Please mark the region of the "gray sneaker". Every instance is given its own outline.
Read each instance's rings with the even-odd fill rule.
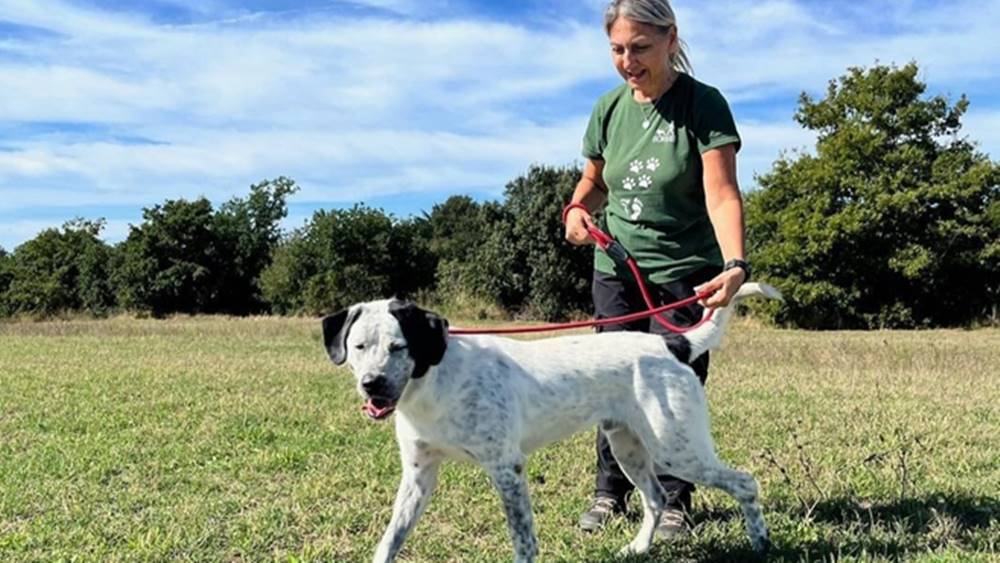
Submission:
[[[624,508],[623,503],[614,498],[606,496],[596,496],[590,508],[582,514],[579,523],[580,528],[586,532],[594,532],[599,530],[616,514],[620,514],[624,513]]]
[[[668,540],[680,537],[690,533],[690,529],[684,511],[675,507],[666,507],[662,514],[658,525],[655,531],[657,537]]]

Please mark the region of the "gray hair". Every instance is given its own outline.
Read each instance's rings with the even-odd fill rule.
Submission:
[[[653,26],[665,33],[669,31],[670,27],[676,27],[676,18],[673,10],[668,0],[612,0],[605,11],[604,18],[606,33],[610,33],[611,28],[616,20],[621,17],[637,22]],[[693,68],[686,52],[686,43],[678,37],[678,48],[676,53],[671,53],[667,64],[674,69],[689,74],[693,74]]]

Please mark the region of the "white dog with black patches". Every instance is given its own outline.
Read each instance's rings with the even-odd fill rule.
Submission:
[[[357,379],[366,414],[379,420],[396,411],[396,432],[402,459],[402,477],[390,522],[373,557],[376,562],[393,561],[431,496],[443,458],[475,461],[487,471],[504,504],[517,562],[533,562],[538,552],[524,468],[526,456],[533,450],[600,424],[623,471],[641,493],[644,515],[640,530],[623,553],[647,553],[667,497],[656,477],[658,468],[687,481],[718,487],[740,502],[753,548],[762,552],[770,544],[758,501],[757,484],[749,474],[731,469],[718,460],[711,437],[705,392],[687,362],[718,346],[736,300],[753,295],[781,299],[776,289],[764,284],[745,283],[729,306],[717,310],[711,320],[682,336],[669,337],[633,332],[613,332],[526,341],[490,336],[448,336],[447,321],[408,302],[386,300],[359,304],[323,319],[324,342],[334,364],[347,363]]]

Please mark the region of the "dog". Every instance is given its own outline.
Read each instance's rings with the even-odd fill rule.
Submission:
[[[688,363],[718,345],[737,300],[754,295],[780,299],[778,291],[766,284],[744,283],[729,306],[716,310],[711,320],[682,335],[663,336],[633,332],[611,332],[527,341],[491,336],[448,336],[448,321],[409,302],[392,299],[354,305],[322,319],[324,345],[333,364],[347,364],[355,377],[366,415],[380,421],[395,412],[396,434],[402,460],[402,475],[390,522],[374,554],[374,562],[392,562],[432,496],[441,462],[446,458],[473,461],[484,468],[501,497],[517,563],[535,561],[538,551],[525,475],[525,457],[532,451],[599,424],[607,436],[619,465],[641,494],[644,515],[639,532],[621,553],[642,554],[649,550],[658,520],[669,499],[656,478],[659,469],[691,482],[722,488],[740,503],[753,549],[763,552],[770,544],[758,500],[758,486],[751,475],[724,466],[713,449],[705,391]]]

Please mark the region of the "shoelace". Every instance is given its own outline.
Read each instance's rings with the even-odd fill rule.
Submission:
[[[604,497],[598,497],[595,501],[590,511],[600,512],[603,513],[616,511],[618,505],[616,501],[612,499]]]
[[[684,513],[682,511],[675,509],[666,509],[662,514],[660,520],[660,526],[667,526],[676,527],[683,526],[685,523]]]

